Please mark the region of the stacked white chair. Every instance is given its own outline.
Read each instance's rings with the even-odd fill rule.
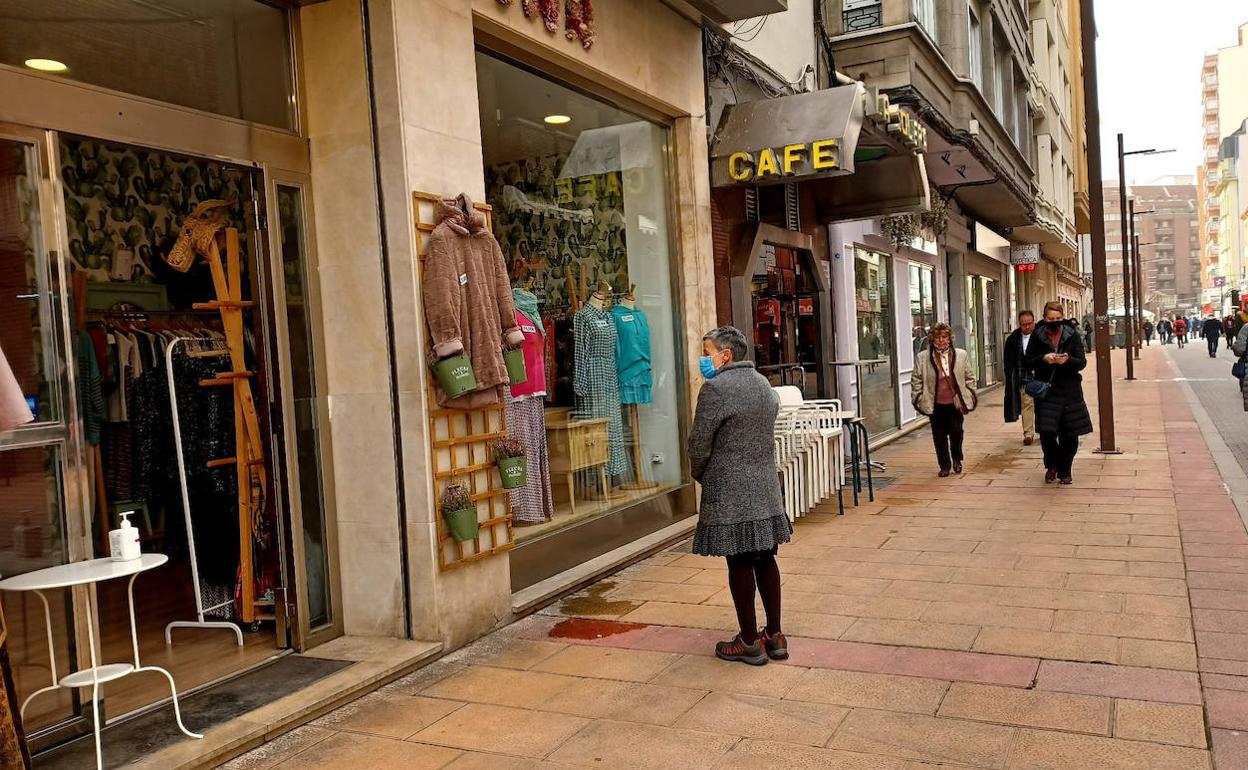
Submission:
[[[838,399],[805,401],[798,387],[782,386],[774,389],[781,405],[775,432],[777,465],[780,470],[786,510],[791,521],[804,515],[833,494],[839,494],[844,482],[844,452],[842,440],[841,405]]]

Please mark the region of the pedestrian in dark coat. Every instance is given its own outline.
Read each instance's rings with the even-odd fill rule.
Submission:
[[[1151,340],[1153,336],[1155,328],[1151,320],[1145,320],[1143,326],[1144,338],[1147,346],[1151,346]]]
[[[1024,365],[1025,354],[1036,331],[1035,315],[1029,310],[1024,310],[1018,316],[1019,326],[1006,339],[1004,353],[1005,379],[1004,408],[1004,419],[1008,424],[1021,418],[1022,424],[1024,445],[1029,446],[1033,444],[1035,432],[1034,399],[1023,391],[1023,386],[1031,377],[1031,373]]]
[[[1170,343],[1173,332],[1173,327],[1169,319],[1163,318],[1160,322],[1158,327],[1160,340],[1161,344],[1166,345]]]
[[[788,657],[788,647],[780,625],[781,598],[780,575],[775,558],[779,544],[790,541],[792,526],[784,509],[774,450],[774,438],[779,401],[767,379],[746,359],[749,343],[740,330],[727,325],[705,335],[700,368],[706,380],[699,394],[688,448],[692,477],[701,484],[702,494],[693,544],[695,554],[727,557],[728,581],[741,632],[734,639],[716,644],[716,655],[722,659],[758,665]],[[756,623],[755,602],[756,588],[767,617],[767,626],[761,632]]]
[[[1059,479],[1062,485],[1073,484],[1072,465],[1078,450],[1079,437],[1093,432],[1092,421],[1083,395],[1081,371],[1086,367],[1087,362],[1081,339],[1073,322],[1064,320],[1062,305],[1056,301],[1045,305],[1043,329],[1029,347],[1025,362],[1034,372],[1035,380],[1051,383],[1048,394],[1036,402],[1036,427],[1041,439],[1046,470],[1045,480],[1047,484]]]
[[[1202,324],[1202,334],[1207,343],[1208,350],[1210,358],[1216,358],[1219,343],[1224,333],[1223,324],[1214,315],[1210,315]]]

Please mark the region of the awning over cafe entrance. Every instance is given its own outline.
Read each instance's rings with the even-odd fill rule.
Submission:
[[[717,187],[780,184],[790,182],[812,183],[820,221],[830,222],[925,209],[928,204],[928,187],[923,155],[926,145],[926,129],[907,112],[888,102],[888,97],[857,83],[834,88],[730,105],[723,114],[712,145],[712,184]]]

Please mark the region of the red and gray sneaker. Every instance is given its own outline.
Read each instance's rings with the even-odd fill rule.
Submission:
[[[782,632],[777,632],[773,635],[769,634],[765,629],[761,629],[759,633],[759,637],[762,644],[768,657],[774,660],[786,660],[790,657],[786,638]]]
[[[737,635],[733,640],[716,643],[716,656],[722,660],[743,662],[754,666],[765,665],[768,661],[768,657],[763,648],[761,640],[757,640],[752,644],[745,643],[741,636]]]

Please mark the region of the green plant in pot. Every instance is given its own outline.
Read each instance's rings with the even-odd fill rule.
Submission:
[[[477,389],[477,384],[471,361],[464,351],[435,361],[432,366],[435,375],[442,389],[446,394],[448,398],[454,398]]]
[[[475,539],[478,533],[479,526],[476,506],[467,488],[460,484],[452,484],[443,490],[441,497],[441,511],[447,527],[455,541],[462,542]]]
[[[509,437],[503,437],[494,442],[493,452],[504,488],[511,489],[522,487],[527,481],[527,460],[525,447],[522,442],[515,438]]]

